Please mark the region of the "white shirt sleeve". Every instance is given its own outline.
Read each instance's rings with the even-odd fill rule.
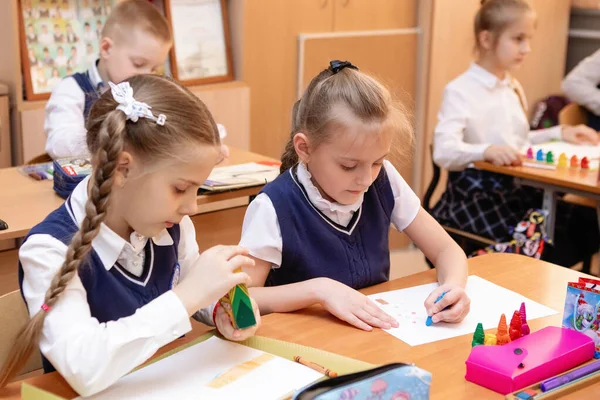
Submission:
[[[274,268],[278,268],[281,264],[282,258],[282,236],[275,208],[269,197],[264,193],[260,193],[248,206],[244,219],[240,246],[247,248],[252,256],[262,260],[270,262]]]
[[[196,239],[195,228],[189,216],[185,216],[180,223],[180,239],[178,249],[178,255],[181,272],[180,280],[184,279],[188,272],[196,262],[200,256],[199,248]],[[200,322],[210,326],[214,326],[212,316],[216,302],[209,306],[198,311],[193,316],[193,318]]]
[[[562,84],[562,88],[569,99],[593,111],[596,115],[600,115],[600,89],[596,88],[600,81],[600,50],[597,50],[594,54],[586,58],[575,67],[566,77]]]
[[[40,350],[76,392],[84,396],[96,393],[106,388],[150,357],[161,347],[191,330],[191,324],[185,308],[177,296],[170,290],[139,309],[131,316],[105,323],[101,323],[91,315],[86,292],[79,277],[76,273],[58,301],[48,313],[45,319],[40,342]],[[31,317],[39,312],[52,279],[65,260],[67,245],[48,235],[40,234],[29,237],[20,249],[19,256],[24,271],[23,292]]]
[[[421,207],[419,198],[402,177],[392,163],[387,160],[384,160],[384,167],[389,179],[395,202],[391,217],[391,221],[395,228],[401,232],[413,222]]]
[[[559,125],[549,128],[542,129],[530,131],[529,135],[529,139],[532,144],[538,144],[548,142],[554,140],[562,140],[562,126]]]
[[[438,117],[438,124],[435,129],[434,138],[434,152],[433,156],[434,162],[443,168],[450,170],[460,170],[466,167],[471,163],[475,161],[480,161],[484,159],[483,153],[490,144],[472,144],[464,142],[464,132],[467,126],[467,121],[470,116],[471,108],[468,103],[460,93],[447,87],[444,92],[443,100]]]
[[[88,155],[86,140],[85,120],[83,115],[85,103],[85,95],[73,77],[68,77],[61,81],[54,89],[47,103],[45,113],[44,130],[47,137],[46,148],[46,152],[54,159],[75,156]]]

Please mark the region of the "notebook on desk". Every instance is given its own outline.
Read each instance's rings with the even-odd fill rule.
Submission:
[[[265,162],[258,162],[241,164],[214,168],[206,181],[201,187],[201,191],[212,192],[226,191],[230,190],[263,185],[272,181],[279,175],[280,163],[267,161]]]

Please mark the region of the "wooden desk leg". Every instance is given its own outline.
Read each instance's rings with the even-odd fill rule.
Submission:
[[[549,239],[554,243],[555,231],[556,207],[556,192],[552,188],[544,187],[543,203],[542,208],[548,212],[548,215],[546,221],[547,222],[548,234]]]

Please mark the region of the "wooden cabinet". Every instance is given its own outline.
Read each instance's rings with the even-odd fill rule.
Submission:
[[[417,0],[329,0],[334,2],[334,8],[333,31],[373,30],[398,29],[415,27],[417,24],[416,18],[417,14]]]

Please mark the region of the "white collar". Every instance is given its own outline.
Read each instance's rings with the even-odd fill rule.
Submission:
[[[505,78],[501,80],[495,75],[490,72],[476,63],[472,62],[470,67],[467,72],[470,75],[481,82],[487,87],[491,89],[499,85],[507,86],[511,86],[512,81],[512,77],[507,71]]]
[[[308,170],[306,165],[302,162],[299,162],[297,170],[297,176],[299,181],[305,189],[309,199],[314,206],[322,212],[331,211],[331,212],[352,213],[357,211],[362,204],[364,197],[364,192],[355,203],[347,205],[343,205],[339,203],[330,201],[324,198],[323,197],[317,187],[313,184],[311,179],[312,175]]]
[[[89,74],[89,78],[94,88],[97,88],[99,84],[103,82],[103,81],[98,70],[97,63],[98,65],[99,60],[96,60],[88,70]],[[107,83],[105,86],[108,87]]]
[[[98,255],[106,270],[110,270],[116,262],[126,246],[130,246],[134,249],[142,247],[143,249],[148,239],[134,232],[133,232],[130,239],[131,243],[125,240],[103,223],[102,222],[98,235],[92,240],[92,246]],[[80,182],[70,196],[68,201],[70,205],[71,217],[79,227],[85,216],[85,205],[88,199],[88,194],[87,189],[90,178],[88,175],[81,183]],[[173,240],[167,229],[163,229],[157,236],[152,238],[155,245],[162,246],[170,246],[174,244]]]

